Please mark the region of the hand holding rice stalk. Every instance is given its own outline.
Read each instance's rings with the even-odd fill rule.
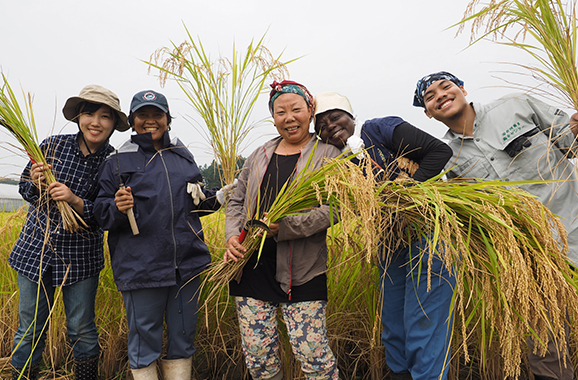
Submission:
[[[0,124],[10,132],[18,141],[22,145],[22,149],[26,152],[33,164],[37,163],[42,164],[46,167],[49,167],[46,159],[38,144],[38,140],[32,107],[32,102],[30,93],[25,101],[26,107],[26,114],[22,110],[17,99],[4,74],[2,74],[3,83],[0,98]],[[79,221],[83,226],[87,225],[78,215],[68,203],[64,201],[57,201],[56,204],[61,215],[64,228],[70,232],[76,232],[80,227]],[[54,175],[50,169],[43,172],[48,185],[56,181]],[[47,196],[39,183],[38,187],[42,198]]]
[[[528,71],[532,76],[555,90],[558,96],[550,93],[547,88],[532,87],[531,91],[552,99],[563,106],[578,110],[578,74],[576,64],[576,47],[577,29],[575,11],[576,2],[572,0],[565,2],[558,0],[492,0],[479,11],[475,13],[475,8],[480,0],[474,0],[469,3],[463,20],[459,24],[461,32],[465,23],[472,21],[471,36],[474,43],[490,35],[497,41],[500,37],[508,42],[498,43],[521,49],[527,53],[536,61],[537,65],[514,64]],[[524,43],[525,37],[529,34],[538,45]],[[507,30],[512,28],[515,32],[513,37],[506,37]],[[475,39],[475,35],[481,29],[483,33],[481,37]]]
[[[340,157],[329,161],[317,169],[313,169],[313,160],[314,154],[311,154],[303,170],[281,188],[277,197],[267,212],[266,218],[256,215],[254,219],[264,220],[268,223],[276,223],[280,220],[291,215],[309,212],[323,205],[333,206],[335,199],[329,188],[325,186],[325,179],[331,177],[337,177],[341,167],[338,162],[349,161],[349,158]],[[226,262],[221,260],[214,263],[205,271],[206,276],[203,281],[203,287],[208,283],[213,283],[211,293],[207,296],[207,300],[211,300],[215,296],[231,281],[237,279],[246,263],[253,254],[260,255],[266,236],[266,231],[253,223],[253,227],[249,226],[243,242],[246,251],[243,258],[235,262],[230,260]],[[337,223],[337,219],[332,222]]]
[[[173,44],[173,49],[165,48],[158,49],[152,56],[148,66],[159,69],[161,86],[165,84],[168,77],[174,78],[189,100],[193,107],[205,122],[206,127],[199,128],[199,132],[205,135],[221,168],[219,173],[223,184],[232,184],[237,172],[241,146],[249,131],[259,123],[249,122],[254,104],[265,90],[269,78],[277,79],[287,75],[286,62],[281,62],[279,57],[274,58],[263,44],[264,35],[257,43],[251,41],[244,55],[236,51],[234,45],[232,57],[213,60],[207,54],[201,40],[195,41],[187,29],[188,40],[177,46]]]

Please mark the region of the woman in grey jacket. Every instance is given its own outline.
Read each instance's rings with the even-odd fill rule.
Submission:
[[[284,218],[277,223],[271,223],[263,250],[258,260],[256,255],[252,255],[245,266],[240,281],[231,281],[230,294],[235,297],[247,367],[254,379],[283,379],[281,363],[277,354],[278,344],[278,332],[276,322],[277,307],[281,307],[293,350],[307,379],[338,379],[338,372],[335,358],[329,347],[326,330],[326,306],[327,302],[326,267],[327,258],[326,231],[330,224],[330,209],[324,206],[314,211]],[[251,154],[243,167],[236,189],[227,206],[226,230],[227,250],[223,260],[238,261],[246,250],[239,241],[239,234],[248,219],[262,219],[284,184],[305,168],[307,162],[312,154],[313,169],[323,165],[324,158],[337,157],[340,153],[337,148],[317,141],[316,137],[308,131],[314,110],[313,98],[305,87],[292,81],[271,84],[269,107],[280,136],[266,143]]]

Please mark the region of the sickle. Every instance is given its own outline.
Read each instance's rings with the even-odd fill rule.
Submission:
[[[243,242],[249,229],[252,228],[259,228],[270,233],[271,229],[263,222],[259,220],[255,219],[251,219],[246,222],[244,227],[240,234],[238,239],[239,243]]]

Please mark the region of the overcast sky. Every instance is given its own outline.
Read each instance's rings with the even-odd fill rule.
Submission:
[[[523,62],[526,56],[486,40],[468,49],[469,32],[455,38],[456,30],[447,28],[460,20],[469,1],[464,0],[356,1],[328,0],[315,1],[215,0],[196,1],[102,0],[98,2],[78,0],[0,0],[0,66],[12,86],[35,94],[34,110],[40,140],[55,133],[75,133],[78,126],[65,120],[61,111],[67,98],[77,95],[86,84],[100,84],[120,95],[122,109],[127,113],[131,98],[138,91],[152,88],[167,95],[174,117],[171,134],[179,137],[191,149],[199,165],[212,162],[212,154],[202,136],[185,118],[198,118],[176,85],[160,88],[158,80],[141,60],[147,60],[156,49],[185,41],[185,24],[193,36],[197,36],[212,56],[231,56],[233,43],[242,51],[253,38],[257,39],[267,32],[264,45],[275,55],[283,54],[285,60],[302,57],[288,66],[291,79],[305,84],[313,94],[324,91],[336,91],[348,97],[359,120],[391,115],[396,115],[438,137],[444,136],[445,127],[424,117],[423,110],[412,106],[412,98],[416,80],[434,71],[447,70],[464,80],[469,100],[486,102],[509,91],[496,76],[505,76],[498,71],[512,69],[498,62]],[[27,159],[17,157],[6,149],[11,137],[2,130],[0,150],[0,176],[18,177]],[[272,125],[255,130],[247,138],[243,155],[247,155],[261,143],[275,136],[277,132]],[[263,97],[254,110],[254,120],[268,116],[267,98]],[[112,143],[117,147],[130,136],[128,132],[113,134]]]

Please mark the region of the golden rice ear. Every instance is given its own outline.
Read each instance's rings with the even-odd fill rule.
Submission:
[[[214,153],[215,159],[222,170],[219,173],[222,185],[231,183],[240,170],[238,166],[244,142],[250,131],[257,126],[261,125],[262,121],[255,122],[251,120],[250,115],[259,97],[266,89],[270,79],[281,79],[289,76],[286,65],[292,61],[281,61],[281,55],[275,57],[263,44],[265,34],[259,40],[250,42],[244,53],[236,51],[234,44],[232,53],[229,57],[221,56],[213,60],[206,54],[207,50],[199,38],[194,39],[185,26],[189,38],[178,46],[158,48],[152,55],[147,63],[150,68],[158,69],[161,86],[165,85],[167,78],[173,78],[182,84],[181,88],[192,107],[196,109],[205,122],[199,132],[206,140]]]
[[[25,107],[25,112],[21,107],[15,94],[9,84],[4,74],[2,72],[3,85],[1,86],[0,101],[0,115],[1,125],[9,131],[18,141],[30,159],[32,163],[43,163],[48,166],[47,160],[39,145],[32,106],[32,94],[26,95],[22,89]],[[56,204],[62,219],[63,227],[70,232],[74,232],[78,230],[82,227],[87,227],[85,222],[67,202],[63,201],[57,201]],[[57,181],[54,175],[49,168],[44,174],[48,185]],[[41,197],[45,198],[44,202],[48,203],[49,197],[45,191],[41,191]],[[47,229],[46,233],[51,232]]]
[[[471,0],[466,9],[463,20],[453,26],[459,26],[458,33],[463,32],[465,25],[471,22],[470,45],[488,37],[498,43],[524,51],[533,63],[510,63],[540,82],[531,84],[514,83],[510,80],[506,80],[508,87],[515,87],[551,99],[565,108],[578,109],[578,72],[575,59],[576,39],[578,32],[575,16],[575,2],[550,1],[544,0],[506,1],[492,0],[477,11],[478,0]],[[532,37],[532,41],[524,42],[527,34]]]
[[[559,349],[565,350],[568,340],[564,329],[568,311],[574,321],[578,314],[575,307],[570,312],[566,306],[578,303],[578,286],[567,261],[567,238],[564,226],[541,202],[529,194],[515,187],[535,181],[505,182],[499,181],[477,182],[454,180],[445,182],[428,180],[422,183],[395,181],[383,187],[385,213],[398,215],[399,220],[391,218],[383,231],[395,230],[395,225],[403,221],[409,228],[404,244],[425,237],[436,254],[456,278],[454,306],[454,329],[461,332],[464,356],[468,359],[468,347],[499,347],[504,373],[512,377],[519,377],[521,358],[527,343],[520,337],[531,336],[539,353],[545,353],[547,341],[554,341]],[[433,273],[428,268],[428,288]],[[481,341],[470,341],[472,335]],[[480,360],[483,364],[486,359],[483,353]],[[476,306],[472,307],[471,301],[476,299]],[[397,247],[391,236],[392,247]]]
[[[578,284],[567,262],[567,235],[563,224],[540,201],[517,187],[534,181],[518,182],[507,181],[467,182],[463,180],[439,181],[442,175],[421,183],[413,181],[380,181],[373,175],[382,173],[387,179],[395,168],[395,163],[386,168],[377,168],[368,160],[362,160],[360,167],[346,161],[340,163],[343,169],[338,176],[326,178],[326,191],[331,191],[338,200],[342,230],[356,232],[362,246],[373,247],[359,255],[366,262],[387,261],[389,257],[378,257],[377,244],[381,244],[389,253],[418,239],[425,238],[434,254],[423,264],[428,266],[428,290],[437,275],[430,270],[434,256],[441,259],[456,281],[453,305],[456,338],[461,335],[461,345],[465,358],[469,360],[468,347],[494,347],[500,353],[503,373],[513,377],[519,376],[521,359],[527,342],[520,337],[531,336],[539,352],[546,352],[544,342],[555,341],[558,347],[564,351],[569,338],[564,329],[568,310],[566,306],[578,303]],[[578,310],[573,309],[569,320],[577,320]],[[343,238],[345,249],[350,240]],[[403,162],[403,151],[397,154]],[[480,360],[486,362],[484,351]]]

